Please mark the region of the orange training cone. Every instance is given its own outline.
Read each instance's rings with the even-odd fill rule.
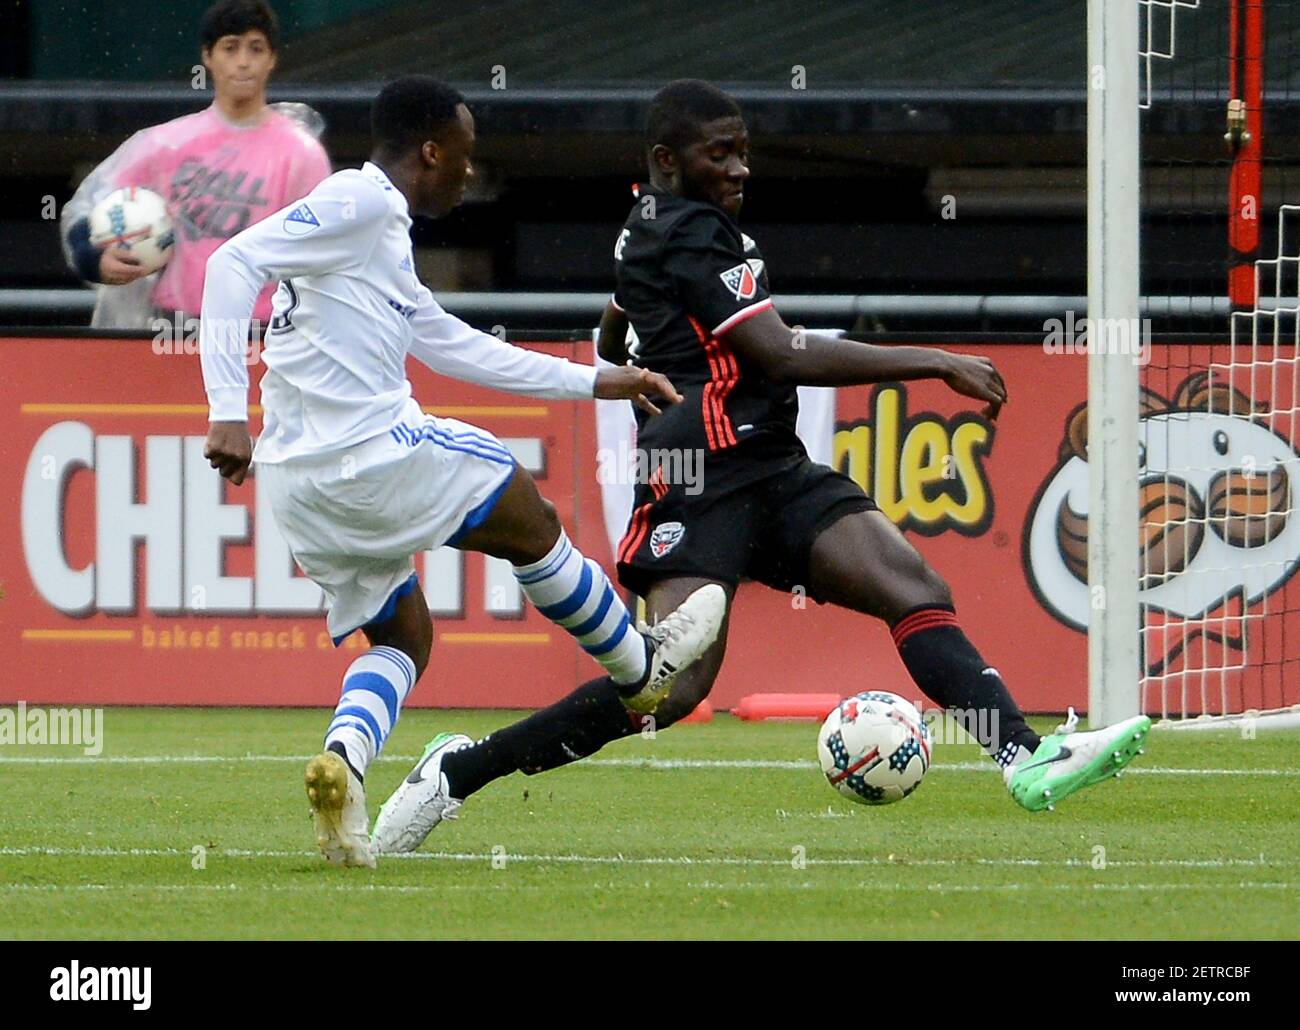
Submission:
[[[821,720],[843,700],[838,694],[804,693],[760,693],[744,696],[730,712],[742,720],[752,721],[788,719],[795,720]]]
[[[679,721],[679,723],[704,723],[711,722],[713,718],[714,712],[710,703],[705,699],[687,716]]]

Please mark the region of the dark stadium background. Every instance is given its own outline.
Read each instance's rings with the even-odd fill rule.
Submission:
[[[733,90],[748,116],[754,138],[753,170],[742,224],[763,246],[777,294],[840,299],[786,306],[790,316],[847,329],[1038,329],[1055,308],[1044,298],[1080,296],[1085,290],[1085,6],[1073,0],[962,3],[928,0],[788,4],[763,0],[591,4],[569,0],[488,0],[459,4],[339,0],[278,0],[284,40],[270,99],[307,101],[327,119],[325,143],[337,168],[367,156],[367,105],[379,82],[401,73],[426,71],[463,89],[479,121],[478,187],[464,208],[441,223],[417,226],[421,271],[436,291],[598,293],[612,286],[612,244],[643,166],[639,134],[649,94],[675,76],[708,78]],[[4,2],[0,15],[0,290],[76,288],[59,252],[55,224],[42,219],[42,198],[67,199],[84,171],[139,127],[197,109],[210,101],[189,88],[204,0],[158,4],[119,0]],[[1223,104],[1203,85],[1221,79],[1223,18],[1188,18],[1171,84],[1196,90],[1188,103],[1158,105],[1145,123],[1145,158],[1160,176],[1148,186],[1143,288],[1147,294],[1221,294],[1226,242],[1221,140]],[[530,328],[590,326],[599,311],[581,303],[464,312],[473,320]],[[1290,53],[1278,53],[1266,64],[1270,82],[1288,86],[1270,130],[1271,153],[1297,153]],[[53,302],[35,306],[0,304],[0,324],[77,323],[87,318]],[[490,88],[496,67],[505,68],[505,90]],[[806,89],[791,88],[797,65],[805,71]]]

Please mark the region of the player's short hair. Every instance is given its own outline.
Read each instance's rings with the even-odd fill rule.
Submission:
[[[463,96],[454,88],[429,76],[413,75],[397,79],[385,85],[372,104],[371,127],[374,147],[392,154],[400,154],[429,140],[440,140],[449,125],[457,121],[457,107],[465,102]]]
[[[669,83],[657,92],[652,101],[646,125],[646,143],[648,150],[661,143],[676,151],[701,137],[700,127],[703,123],[726,117],[742,117],[740,109],[734,100],[722,90],[705,81],[693,79],[681,79]]]
[[[258,30],[265,35],[272,50],[277,50],[279,43],[279,23],[275,12],[265,0],[220,0],[206,10],[201,23],[200,36],[202,48],[209,50],[222,38],[229,35],[239,36],[249,31]]]

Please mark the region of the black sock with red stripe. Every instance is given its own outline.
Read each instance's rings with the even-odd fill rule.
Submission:
[[[1022,745],[1032,753],[1041,739],[1028,725],[997,671],[986,663],[962,631],[951,605],[926,605],[912,609],[891,626],[892,637],[907,670],[924,695],[942,706],[1003,766],[1013,759]]]
[[[637,733],[641,728],[641,717],[629,712],[620,699],[618,688],[607,676],[584,684],[559,701],[483,739],[473,746],[446,755],[442,760],[442,771],[447,777],[451,797],[463,800],[493,780],[517,771],[531,775],[568,764],[593,754],[607,743]]]

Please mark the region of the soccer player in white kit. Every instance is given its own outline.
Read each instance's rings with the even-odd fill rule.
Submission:
[[[364,795],[365,770],[390,735],[404,700],[430,660],[431,618],[413,570],[413,553],[447,544],[509,560],[525,595],[608,671],[632,712],[652,711],[680,671],[708,648],[720,628],[726,596],[716,585],[703,588],[653,627],[636,627],[600,566],[572,547],[552,507],[495,436],[463,422],[424,415],[404,374],[408,353],[435,371],[474,383],[534,397],[628,399],[653,412],[652,398],[681,399],[664,377],[628,366],[602,370],[523,350],[474,329],[442,310],[414,271],[410,212],[437,218],[457,206],[471,172],[474,120],[457,91],[425,76],[409,76],[387,85],[371,111],[374,151],[363,168],[331,174],[304,198],[226,241],[208,261],[201,320],[201,360],[211,419],[205,454],[221,475],[239,485],[254,461],[259,483],[300,568],[323,589],[329,603],[327,623],[336,644],[359,628],[373,646],[348,667],[323,752],[307,764],[306,783],[320,849],[331,863],[374,866]],[[254,450],[247,426],[247,326],[257,293],[277,278],[273,321],[263,343],[263,430]],[[438,777],[436,753],[409,777],[411,805],[421,805],[422,774]]]

